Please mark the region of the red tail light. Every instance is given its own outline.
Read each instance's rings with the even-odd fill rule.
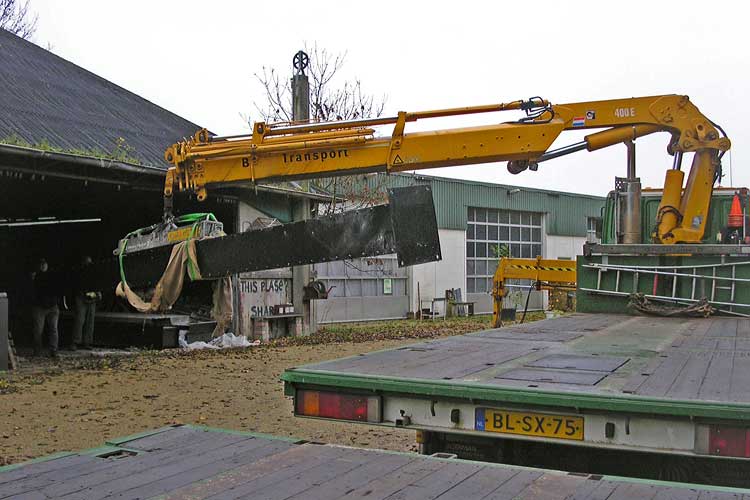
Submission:
[[[299,415],[326,418],[370,422],[380,422],[380,397],[344,394],[330,392],[307,390],[297,390],[295,398],[295,414]]]
[[[709,453],[713,455],[750,458],[750,429],[745,428],[722,426],[709,426]]]

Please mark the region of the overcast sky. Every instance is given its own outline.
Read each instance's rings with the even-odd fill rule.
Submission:
[[[51,44],[53,52],[216,133],[229,134],[247,131],[240,114],[254,115],[253,102],[263,99],[253,74],[270,65],[291,74],[291,56],[306,43],[348,54],[341,78],[360,78],[366,91],[387,97],[386,114],[507,101],[540,95],[555,103],[675,93],[687,94],[707,116],[724,127],[732,141],[732,184],[750,186],[747,139],[750,134],[748,92],[749,72],[747,9],[742,1],[730,4],[682,1],[578,2],[503,1],[483,2],[414,2],[240,1],[127,1],[31,0],[40,18],[35,41],[43,46]],[[612,188],[615,176],[625,174],[625,146],[617,146],[604,151],[578,154],[542,164],[539,171],[512,176],[501,163],[426,171],[437,175],[603,195]],[[644,186],[660,186],[672,159],[666,155],[667,134],[659,134],[638,140],[638,171]],[[468,121],[425,122],[406,130],[496,122],[515,117],[495,114]],[[722,184],[729,185],[730,154],[724,160],[726,176]],[[563,137],[555,146],[577,141],[580,136]]]

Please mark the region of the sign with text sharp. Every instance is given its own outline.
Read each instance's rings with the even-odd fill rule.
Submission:
[[[292,303],[292,280],[287,278],[240,278],[239,285],[240,304],[243,318],[249,320],[244,324],[250,324],[249,319],[269,316],[273,316],[273,305]]]

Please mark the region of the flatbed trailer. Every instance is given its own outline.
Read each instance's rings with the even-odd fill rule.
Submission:
[[[558,472],[376,450],[369,450],[307,442],[265,435],[193,426],[175,426],[111,440],[101,447],[80,452],[62,453],[23,464],[0,467],[0,498],[125,499],[306,499],[366,498],[370,500],[389,499],[548,499],[692,499],[737,500],[750,499],[750,490],[630,480],[624,478],[566,474]]]
[[[429,341],[403,347],[289,369],[283,375],[287,395],[294,397],[296,416],[345,419],[371,424],[415,429],[423,453],[450,452],[462,457],[591,473],[607,473],[725,485],[750,485],[750,319],[733,317],[685,318],[576,313],[568,316]]]

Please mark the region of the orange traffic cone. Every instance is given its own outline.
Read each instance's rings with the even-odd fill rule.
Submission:
[[[735,193],[732,203],[728,218],[728,227],[733,228],[742,228],[743,224],[743,214],[740,202],[739,196]]]

